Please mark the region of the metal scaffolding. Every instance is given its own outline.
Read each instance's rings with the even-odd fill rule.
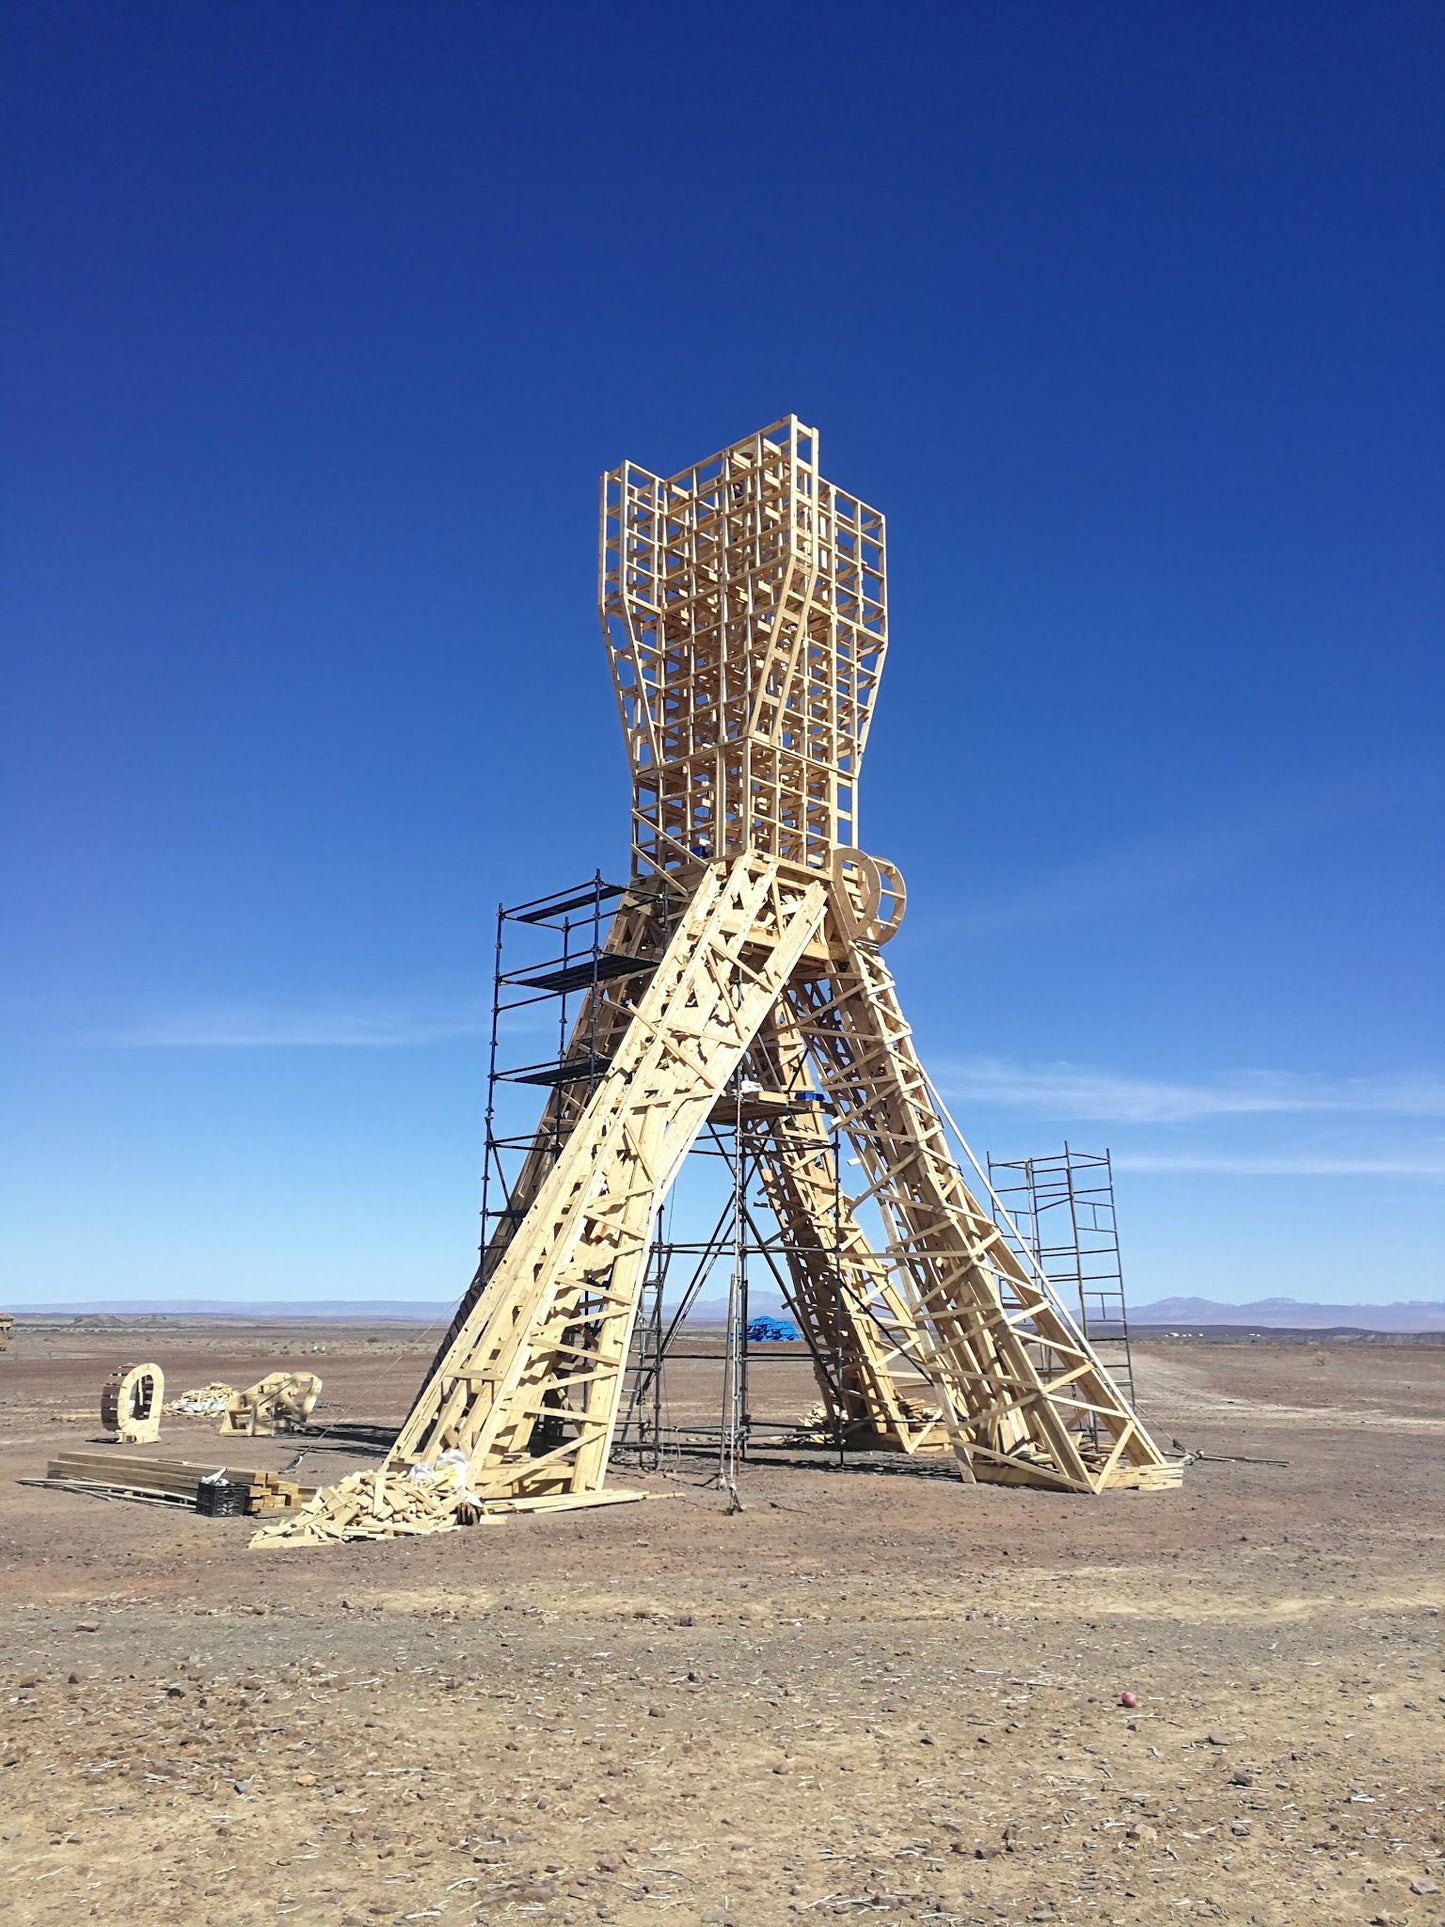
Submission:
[[[1017,1160],[988,1160],[989,1182],[1054,1287],[1077,1303],[1081,1327],[1090,1345],[1134,1405],[1135,1389],[1110,1152],[1088,1153],[1066,1143],[1061,1154]]]

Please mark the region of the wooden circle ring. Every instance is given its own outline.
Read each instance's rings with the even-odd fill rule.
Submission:
[[[872,856],[856,847],[837,847],[831,856],[835,899],[850,939],[880,945],[890,940],[901,924],[906,904],[906,891],[900,871],[889,859]]]
[[[107,1383],[102,1391],[101,1420],[107,1428],[118,1433],[121,1441],[133,1443],[154,1442],[159,1436],[159,1424],[164,1395],[164,1374],[158,1364],[146,1362],[123,1366]]]

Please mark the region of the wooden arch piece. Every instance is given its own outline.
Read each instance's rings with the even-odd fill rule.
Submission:
[[[158,1363],[146,1362],[122,1366],[107,1382],[102,1391],[101,1418],[103,1426],[117,1434],[120,1442],[142,1444],[156,1442],[159,1437],[161,1412],[164,1400],[164,1374]]]

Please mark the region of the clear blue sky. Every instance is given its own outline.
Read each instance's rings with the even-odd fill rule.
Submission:
[[[128,1297],[451,1297],[474,1256],[493,906],[625,861],[627,780],[594,611],[596,474],[626,455],[666,473],[791,409],[820,428],[825,470],[889,514],[893,642],[862,787],[864,842],[901,863],[911,907],[892,954],[921,1044],[973,1140],[1004,1157],[1073,1142],[1115,1149],[1133,1296],[1444,1298],[1445,1058],[1441,1003],[1442,17],[1433,5],[1043,4],[870,5],[34,4],[5,9],[5,814],[9,905],[0,986],[9,1055],[5,1303]]]

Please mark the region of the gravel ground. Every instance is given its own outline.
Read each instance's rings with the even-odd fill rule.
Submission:
[[[247,1524],[16,1486],[99,1427],[59,1416],[98,1406],[99,1384],[119,1361],[157,1356],[173,1393],[217,1376],[242,1385],[283,1361],[323,1374],[320,1423],[398,1420],[435,1341],[413,1328],[170,1323],[21,1327],[0,1371],[5,1726],[0,1781],[0,1859],[10,1920],[48,1924],[121,1914],[140,1923],[620,1922],[766,1923],[879,1916],[898,1922],[1434,1923],[1445,1920],[1445,1686],[1440,1657],[1445,1346],[1149,1345],[1139,1359],[1145,1413],[1158,1432],[1206,1453],[1180,1493],[1069,1500],[905,1471],[750,1465],[742,1513],[728,1517],[699,1462],[619,1478],[654,1495],[644,1504],[494,1524],[425,1541],[249,1553]],[[789,1362],[755,1388],[756,1407],[799,1414],[815,1396],[806,1370]],[[224,1451],[209,1421],[169,1421],[155,1453],[199,1459]],[[321,1480],[366,1461],[334,1436],[307,1445],[298,1476]],[[673,1408],[709,1410],[711,1367],[679,1366]],[[282,1467],[295,1440],[232,1446],[243,1462]]]

